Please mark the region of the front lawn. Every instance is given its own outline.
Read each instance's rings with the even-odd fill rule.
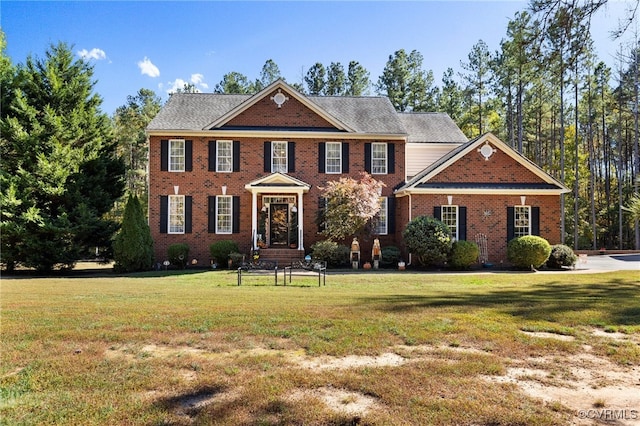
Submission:
[[[71,278],[2,278],[1,315],[0,423],[5,424],[142,424],[146,425],[191,424],[336,424],[529,424],[552,425],[579,421],[577,410],[608,407],[638,410],[640,406],[618,407],[636,402],[606,397],[583,401],[584,407],[571,404],[569,383],[580,375],[571,367],[582,368],[585,354],[621,374],[600,384],[623,386],[624,372],[640,366],[640,286],[636,271],[589,274],[569,272],[554,274],[523,273],[439,274],[404,272],[329,274],[326,286],[318,287],[316,278],[294,278],[293,286],[272,286],[272,278],[254,279],[238,287],[235,273],[225,271],[203,271],[195,274],[154,273],[125,276],[78,276]],[[567,388],[567,398],[560,401],[526,392],[517,381],[530,381],[551,390]]]

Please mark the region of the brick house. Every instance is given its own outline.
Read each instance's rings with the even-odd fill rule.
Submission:
[[[381,211],[375,232],[382,246],[393,245],[402,248],[402,230],[409,219],[421,214],[437,215],[449,224],[458,239],[473,239],[478,234],[487,234],[490,261],[505,259],[507,237],[528,233],[539,234],[553,243],[559,242],[560,196],[567,188],[490,134],[469,142],[447,114],[397,113],[386,97],[327,97],[303,95],[279,79],[256,95],[232,95],[204,93],[179,93],[172,96],[147,128],[149,140],[149,219],[157,260],[166,259],[169,245],[184,242],[190,246],[190,255],[201,265],[210,261],[209,244],[219,240],[234,240],[245,254],[258,245],[271,250],[273,257],[288,258],[303,256],[315,242],[323,239],[317,224],[318,212],[324,208],[320,190],[328,181],[349,175],[357,179],[364,170],[386,185],[381,194]],[[363,260],[367,260],[372,241],[362,241]]]

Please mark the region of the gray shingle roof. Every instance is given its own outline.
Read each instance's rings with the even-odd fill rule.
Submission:
[[[337,119],[360,133],[387,134],[407,134],[406,130],[399,118],[389,99],[385,97],[360,97],[338,96],[309,96],[308,99]]]
[[[408,142],[419,143],[466,143],[468,139],[449,116],[447,113],[434,113],[411,112],[407,113],[399,113],[397,114],[403,124],[409,135]]]

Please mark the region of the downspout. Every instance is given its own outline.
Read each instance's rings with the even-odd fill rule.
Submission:
[[[409,192],[408,197],[409,200],[408,205],[409,210],[408,215],[408,222],[411,222],[412,218],[412,194],[410,193]],[[409,267],[412,263],[412,257],[411,253],[409,253],[408,258],[408,265]]]

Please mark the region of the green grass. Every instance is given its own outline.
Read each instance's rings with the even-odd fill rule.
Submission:
[[[78,276],[71,278],[30,278],[2,279],[1,293],[0,424],[225,424],[353,424],[353,416],[330,411],[316,399],[294,400],[288,397],[296,390],[310,390],[330,386],[374,397],[382,407],[358,420],[366,424],[563,424],[576,414],[525,396],[511,385],[488,384],[482,376],[503,374],[509,358],[578,354],[584,344],[592,345],[597,354],[621,365],[640,365],[640,346],[590,336],[594,327],[633,335],[640,332],[640,285],[635,271],[597,274],[498,274],[361,273],[329,274],[326,287],[317,287],[317,278],[294,277],[293,285],[272,287],[272,278],[253,278],[238,288],[235,274],[223,270],[180,274],[165,272],[119,276]],[[392,351],[415,361],[397,366],[315,370],[300,368],[291,357],[374,356]],[[538,339],[520,331],[548,331],[576,337],[573,341]],[[440,349],[423,359],[406,348],[429,344]],[[213,397],[211,404],[189,407],[184,401],[196,401]],[[463,352],[462,348],[476,348],[477,352]]]

